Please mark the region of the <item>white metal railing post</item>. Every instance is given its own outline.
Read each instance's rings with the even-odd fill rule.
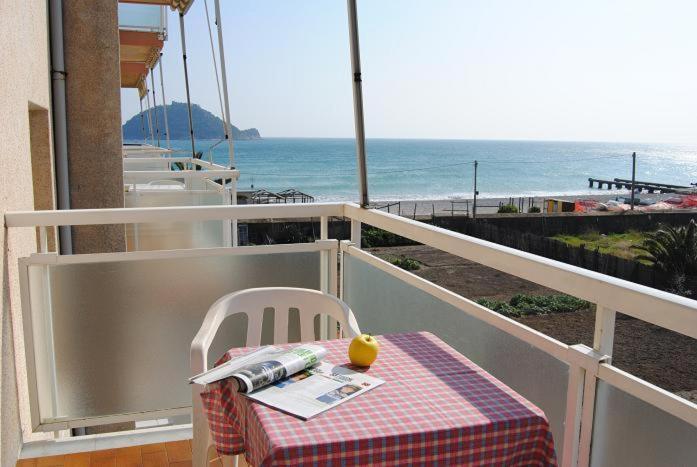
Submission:
[[[324,293],[330,293],[329,288],[329,251],[324,250],[320,252],[320,290]],[[320,315],[320,339],[324,340],[328,338],[328,315]],[[328,240],[328,220],[327,216],[320,216],[320,240]]]
[[[597,402],[596,398],[598,378],[597,371],[591,374],[586,371],[584,384],[580,431],[578,445],[578,466],[585,466],[590,465],[590,460],[594,420],[596,413],[595,409]],[[596,308],[593,350],[599,354],[605,355],[605,362],[611,362],[614,339],[616,312],[602,305],[598,304]],[[608,417],[606,413],[597,412],[598,417]]]
[[[357,248],[361,248],[361,222],[355,219],[351,219],[351,225],[350,238],[352,243],[354,243]]]
[[[562,458],[560,461],[562,467],[573,467],[577,465],[578,459],[578,451],[580,431],[581,414],[585,372],[583,368],[578,365],[570,365],[569,370],[569,377],[567,389],[566,408],[564,422],[564,437],[562,441]]]
[[[568,347],[567,361],[570,367],[564,430],[563,451],[561,463],[562,467],[588,466],[590,458],[590,437],[592,433],[597,377],[600,365],[608,361],[609,357],[597,351],[582,344],[578,344]]]

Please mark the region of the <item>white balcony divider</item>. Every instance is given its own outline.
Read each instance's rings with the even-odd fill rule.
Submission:
[[[320,217],[324,238],[326,219],[333,216],[348,218],[352,223],[352,240],[360,240],[360,224],[371,225],[464,258],[589,301],[597,305],[594,348],[578,345],[568,346],[489,310],[360,250],[359,245],[341,243],[342,297],[351,302],[362,326],[400,330],[433,329],[493,373],[548,411],[563,465],[603,465],[627,458],[637,465],[649,463],[654,457],[642,454],[650,447],[667,454],[669,462],[678,464],[697,459],[697,434],[697,405],[617,369],[611,365],[615,313],[620,312],[693,338],[697,337],[697,302],[688,299],[375,210],[362,209],[353,204],[319,203],[307,205],[232,206],[125,209],[6,213],[4,222],[8,228],[20,227],[101,224],[129,224],[147,222],[195,222],[226,219],[299,218]],[[83,255],[85,260],[100,263],[120,255],[146,258],[179,254],[178,252],[145,252]],[[22,305],[42,299],[23,288]],[[319,288],[331,288],[331,279],[320,279]],[[75,257],[57,257],[43,261],[76,261]],[[243,251],[251,247],[238,247],[230,250]]]
[[[331,264],[320,267],[321,252],[338,251],[337,241],[323,240],[314,243],[257,247],[204,249],[63,256],[52,254],[33,255],[20,261],[21,288],[24,295],[30,297],[23,306],[27,358],[33,363],[29,383],[32,407],[36,407],[32,422],[36,430],[49,431],[118,422],[161,418],[189,413],[190,404],[188,348],[210,305],[222,295],[251,287],[286,286],[318,289],[328,280],[320,278],[320,272],[330,270]],[[213,360],[230,347],[245,343],[245,318],[241,315],[227,323],[211,354]],[[271,343],[273,334],[273,313],[264,324],[263,342]],[[299,321],[291,315],[290,340],[299,340]]]

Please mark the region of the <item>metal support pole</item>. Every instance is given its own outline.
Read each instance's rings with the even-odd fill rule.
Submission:
[[[354,119],[358,170],[359,188],[359,204],[364,208],[369,206],[369,198],[367,180],[364,119],[362,88],[362,79],[360,59],[360,52],[356,0],[347,0],[352,73],[353,89]]]
[[[147,145],[147,139],[145,127],[145,119],[142,100],[143,100],[139,95],[140,112],[141,126],[144,144],[145,142]]]
[[[209,35],[209,40],[211,51],[215,77],[216,81],[216,85],[220,109],[221,120],[223,127],[224,138],[228,139],[228,127],[225,121],[226,119],[225,114],[218,70],[217,61],[211,28],[207,0],[204,0],[204,6]],[[216,25],[220,23],[216,17]]]
[[[193,125],[191,107],[190,90],[189,85],[187,61],[185,32],[184,19],[184,14],[180,13],[179,15],[180,31],[181,42],[183,62],[187,103],[189,128],[192,154],[192,159],[196,156]]]
[[[231,123],[229,99],[228,88],[227,83],[226,64],[224,52],[224,45],[222,27],[222,23],[220,11],[220,4],[219,0],[215,0],[215,14],[218,37],[218,44],[223,95],[224,105],[224,120],[226,127],[226,131],[225,136],[228,142],[229,162],[230,168],[234,168],[234,148],[231,129]]]
[[[636,162],[636,152],[633,152],[632,157],[632,171],[631,194],[630,196],[631,202],[630,210],[634,210],[635,198],[635,184]]]
[[[150,141],[153,146],[154,144],[154,135],[152,118],[150,100],[150,90],[146,88],[146,103],[147,117],[150,136]]]
[[[151,70],[151,79],[152,89],[153,105],[155,126],[155,130],[157,137],[157,146],[160,147],[160,140],[159,121],[157,113],[156,94],[155,89],[154,66]]]
[[[167,148],[169,149],[171,148],[170,141],[166,103],[166,99],[165,95],[163,75],[162,62],[162,58],[163,54],[160,53],[159,67],[159,71],[161,88],[163,108],[164,123],[165,127],[164,128],[165,136],[167,143]]]
[[[219,0],[215,0],[215,13],[218,37],[218,45],[220,60],[220,65],[224,105],[225,109],[224,116],[224,122],[227,130],[225,134],[228,144],[229,168],[235,169],[234,154],[234,146],[233,142],[228,89],[227,82],[226,65],[224,49],[224,45],[222,27],[222,20],[220,12],[220,4]],[[232,234],[233,246],[237,246],[238,242],[237,220],[232,220]],[[232,204],[237,204],[237,194],[236,185],[237,181],[233,178],[231,181]]]
[[[477,188],[477,176],[478,162],[476,159],[474,162],[474,186],[473,201],[472,218],[476,220],[477,202],[478,191]]]
[[[50,22],[50,34],[52,94],[53,137],[55,160],[56,194],[58,210],[70,210],[70,191],[67,134],[65,67],[64,58],[62,0],[50,0],[49,6]],[[71,226],[59,226],[59,234],[60,254],[72,254],[72,235]]]

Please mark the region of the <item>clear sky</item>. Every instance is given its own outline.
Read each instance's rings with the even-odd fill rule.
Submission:
[[[697,142],[697,0],[595,0],[573,1],[545,0],[358,0],[366,129],[368,138],[520,139],[661,142]],[[348,31],[345,0],[221,0],[233,124],[242,128],[257,127],[263,136],[320,137],[353,137],[353,121]],[[196,0],[186,19],[192,101],[216,114],[220,113],[202,0]],[[170,13],[164,65],[167,100],[185,101],[177,14]],[[124,122],[139,110],[136,90],[122,90],[122,112]]]

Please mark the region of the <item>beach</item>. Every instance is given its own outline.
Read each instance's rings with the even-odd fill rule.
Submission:
[[[405,200],[373,201],[371,205],[384,211],[408,217],[432,216],[461,215],[471,214],[474,199],[470,198],[423,200]],[[528,197],[516,197],[512,198],[513,203],[517,208],[522,198],[523,212],[527,212],[529,203],[543,210],[544,200],[553,199],[571,201],[579,199],[592,199],[603,203],[618,197],[624,197],[629,198],[630,193],[626,191],[612,190],[596,190],[598,194],[562,195],[555,195]],[[511,197],[477,197],[477,214],[496,214],[500,203],[508,205],[511,201]],[[634,195],[637,199],[658,201],[677,196],[673,194],[652,194],[643,193]]]

